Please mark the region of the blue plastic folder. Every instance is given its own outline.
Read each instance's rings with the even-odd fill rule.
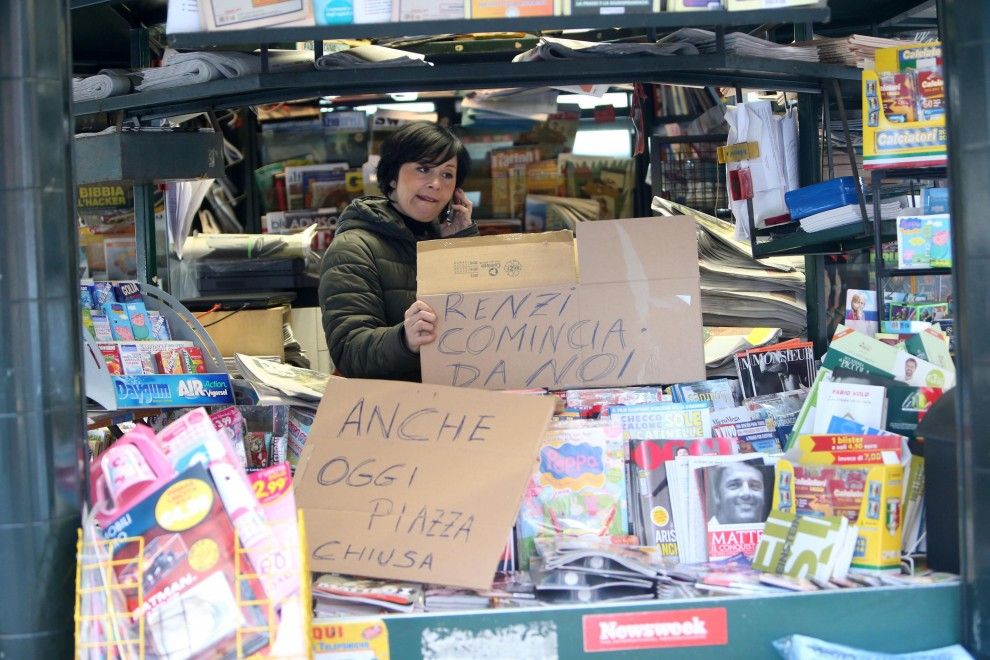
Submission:
[[[785,193],[785,202],[788,208],[792,219],[797,220],[819,213],[858,203],[856,179],[851,176],[833,179],[793,190]]]

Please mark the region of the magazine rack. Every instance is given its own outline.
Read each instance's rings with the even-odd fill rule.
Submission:
[[[234,404],[231,382],[221,355],[208,333],[192,314],[174,297],[154,286],[141,283],[140,288],[146,308],[160,313],[168,322],[173,340],[190,341],[202,351],[208,374],[167,374],[120,376],[110,374],[96,340],[84,331],[84,358],[85,390],[87,397],[106,410],[158,407],[184,407],[202,405]]]
[[[84,530],[78,531],[75,601],[75,643],[77,659],[145,658],[148,644],[144,616],[138,619],[136,630],[130,626],[131,615],[123,601],[123,592],[130,589],[137,592],[136,608],[144,608],[144,597],[141,576],[145,574],[144,537],[138,537],[109,540],[85,538]],[[308,604],[312,599],[304,519],[300,511],[297,516],[297,528],[300,552],[298,578],[300,585],[299,594],[278,602],[267,598],[249,601],[242,599],[243,588],[237,587],[237,606],[250,605],[261,608],[267,613],[265,626],[243,626],[237,629],[235,640],[238,658],[271,658],[275,660],[300,660],[312,657],[311,646],[312,612]],[[296,638],[293,650],[278,654],[270,652],[254,653],[245,647],[245,640],[260,632],[277,647],[289,637]],[[235,550],[235,572],[238,583],[256,579],[257,574],[250,564],[243,561],[247,553],[237,539]],[[113,560],[111,552],[122,544],[138,544],[135,556],[129,559]],[[292,608],[299,616],[279,620],[278,611],[295,598],[300,604]],[[124,581],[118,580],[118,575],[128,576]]]

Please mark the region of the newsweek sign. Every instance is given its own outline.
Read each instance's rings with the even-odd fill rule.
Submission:
[[[583,616],[584,652],[621,651],[635,649],[668,648],[691,646],[725,645],[728,641],[726,608],[693,609],[644,612],[633,612]]]

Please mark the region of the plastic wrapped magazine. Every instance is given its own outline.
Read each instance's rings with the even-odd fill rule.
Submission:
[[[784,660],[829,660],[840,657],[849,660],[971,660],[972,656],[959,644],[921,652],[898,654],[879,653],[832,643],[802,635],[792,635],[774,641],[773,645]]]
[[[319,601],[329,602],[336,601],[376,606],[386,610],[406,612],[411,611],[421,604],[423,599],[423,585],[415,583],[365,579],[332,574],[323,574],[315,581],[312,589],[314,597]]]
[[[580,426],[569,425],[565,428],[548,430],[540,450],[539,461],[524,494],[519,520],[519,566],[525,569],[533,553],[535,539],[559,536],[607,536],[622,535],[627,532],[627,497],[624,461],[625,451],[622,429],[618,425],[595,422],[586,422]]]
[[[606,541],[590,539],[549,539],[537,541],[537,547],[544,567],[548,569],[581,566],[596,570],[628,571],[653,579],[666,574],[677,563],[662,558],[657,548],[649,546],[623,545]]]
[[[182,259],[221,259],[280,258],[303,258],[310,262],[318,261],[319,257],[310,247],[318,226],[314,224],[301,232],[289,235],[245,234],[200,234],[186,238],[180,254]]]
[[[288,404],[298,403],[311,404],[320,400],[324,393],[327,383],[331,376],[316,371],[295,367],[277,362],[261,359],[238,353],[235,357],[235,362],[239,371],[250,384],[257,389],[280,393]]]

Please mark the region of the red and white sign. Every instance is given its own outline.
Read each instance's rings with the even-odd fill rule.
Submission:
[[[644,612],[633,612],[583,616],[584,652],[620,651],[634,649],[667,648],[691,646],[704,646],[725,645],[728,641],[727,619],[725,607]]]

